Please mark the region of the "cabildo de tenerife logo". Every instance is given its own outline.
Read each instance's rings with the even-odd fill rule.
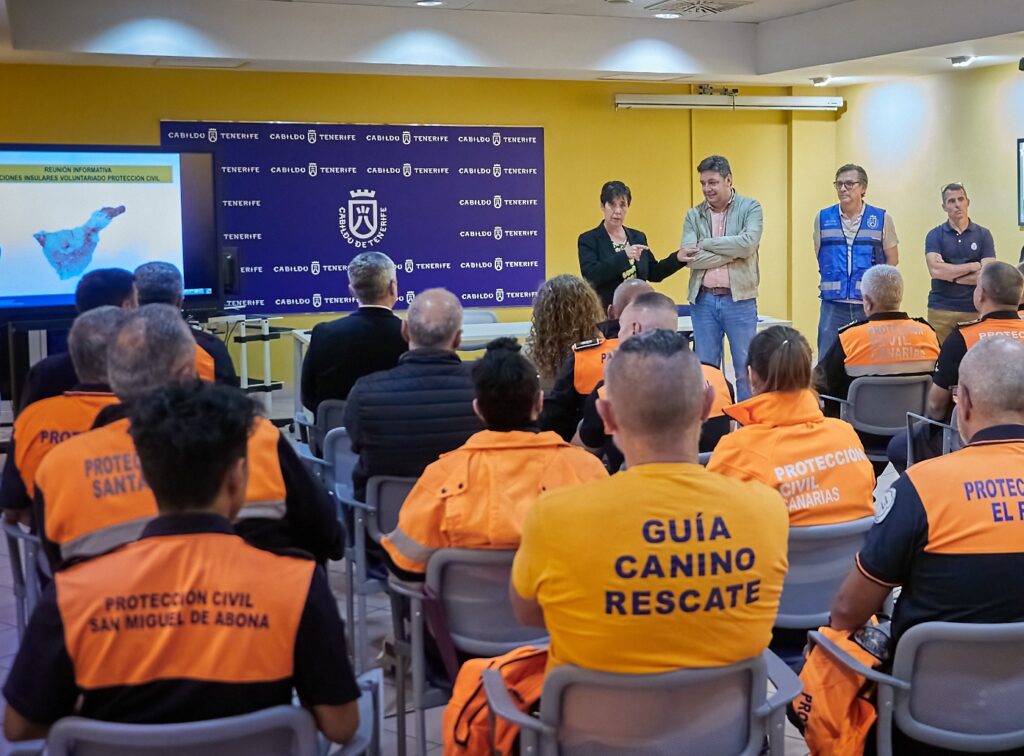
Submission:
[[[210,143],[214,143],[218,141],[218,132],[216,128],[212,127],[208,129],[208,140]]]
[[[387,231],[387,208],[380,205],[375,190],[357,189],[349,192],[350,197],[346,205],[339,207],[338,212],[340,233],[348,243],[360,249],[365,249],[379,243]]]

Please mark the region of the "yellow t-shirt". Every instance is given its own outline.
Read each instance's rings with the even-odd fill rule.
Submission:
[[[654,673],[689,667],[722,666],[759,654],[768,646],[787,567],[788,514],[780,494],[758,482],[742,482],[712,473],[696,464],[643,464],[607,479],[545,493],[528,513],[511,578],[519,596],[540,602],[551,639],[548,668],[565,662],[596,670],[624,673]]]

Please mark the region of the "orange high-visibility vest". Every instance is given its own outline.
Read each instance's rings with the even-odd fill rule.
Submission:
[[[215,378],[215,365],[214,358],[196,343],[195,352],[195,361],[196,373],[201,380],[208,382],[214,382]]]
[[[119,402],[114,393],[95,391],[69,391],[61,395],[35,402],[27,406],[16,419],[13,430],[15,465],[21,477],[29,497],[34,496],[36,471],[44,458],[56,445],[91,428],[96,417],[104,407]]]
[[[708,419],[721,416],[725,414],[725,408],[731,405],[733,401],[727,380],[721,370],[715,367],[701,363],[701,366],[705,381],[709,385],[715,390],[715,398],[710,411]]]
[[[926,322],[908,318],[860,321],[839,329],[839,337],[845,356],[845,371],[851,377],[874,375],[894,375],[932,372],[939,354],[939,344],[934,331]]]
[[[602,340],[596,339],[578,343],[573,345],[574,363],[574,387],[577,393],[585,396],[590,394],[604,377],[605,365],[619,345],[619,338]]]
[[[1005,335],[1019,341],[1024,341],[1024,323],[1018,318],[1014,319],[994,318],[989,317],[973,321],[969,323],[959,325],[958,329],[962,335],[969,350],[980,340],[994,335]]]
[[[268,682],[292,678],[296,636],[316,563],[308,560],[277,555],[249,546],[234,534],[204,533],[146,538],[102,558],[73,566],[55,575],[58,606],[64,626],[66,644],[79,688],[89,690],[118,686],[132,686],[173,679],[234,683]]]

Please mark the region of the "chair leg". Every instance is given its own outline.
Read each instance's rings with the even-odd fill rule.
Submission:
[[[879,684],[877,694],[877,718],[876,723],[877,745],[876,751],[879,756],[892,756],[892,723],[894,704],[894,689],[886,685]]]
[[[421,599],[412,599],[410,610],[411,623],[413,694],[419,756],[426,756],[425,718],[424,701],[426,690],[424,631],[423,607]]]
[[[355,586],[356,600],[358,607],[355,624],[355,648],[353,654],[356,675],[360,675],[365,668],[365,658],[367,638],[367,629],[366,600],[365,593],[367,580],[365,516],[361,510],[357,510],[355,518],[355,555],[356,567]]]
[[[407,668],[405,656],[397,652],[397,640],[396,643],[395,679],[396,693],[396,728],[398,744],[398,756],[405,756],[406,752],[406,674]]]
[[[354,594],[356,585],[354,573],[355,569],[355,562],[350,552],[346,556],[346,569],[347,585],[346,608],[347,614],[346,618],[347,624],[346,630],[349,652],[353,661],[353,668],[355,668],[356,648],[355,625],[356,621],[355,612],[355,598]]]
[[[17,632],[19,643],[23,637],[26,627],[28,618],[27,609],[26,584],[19,539],[6,535],[13,585],[12,590],[14,595],[17,621]]]

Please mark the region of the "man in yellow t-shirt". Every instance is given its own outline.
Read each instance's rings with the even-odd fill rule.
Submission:
[[[520,622],[548,628],[551,638],[548,667],[567,662],[595,670],[623,673],[654,673],[689,667],[722,666],[760,654],[768,646],[787,567],[788,514],[779,493],[758,482],[742,482],[712,473],[697,464],[700,424],[709,411],[714,394],[706,389],[700,365],[681,335],[658,329],[624,341],[606,370],[606,395],[597,406],[607,428],[625,457],[629,469],[610,478],[545,493],[528,513],[512,574],[511,597]]]

